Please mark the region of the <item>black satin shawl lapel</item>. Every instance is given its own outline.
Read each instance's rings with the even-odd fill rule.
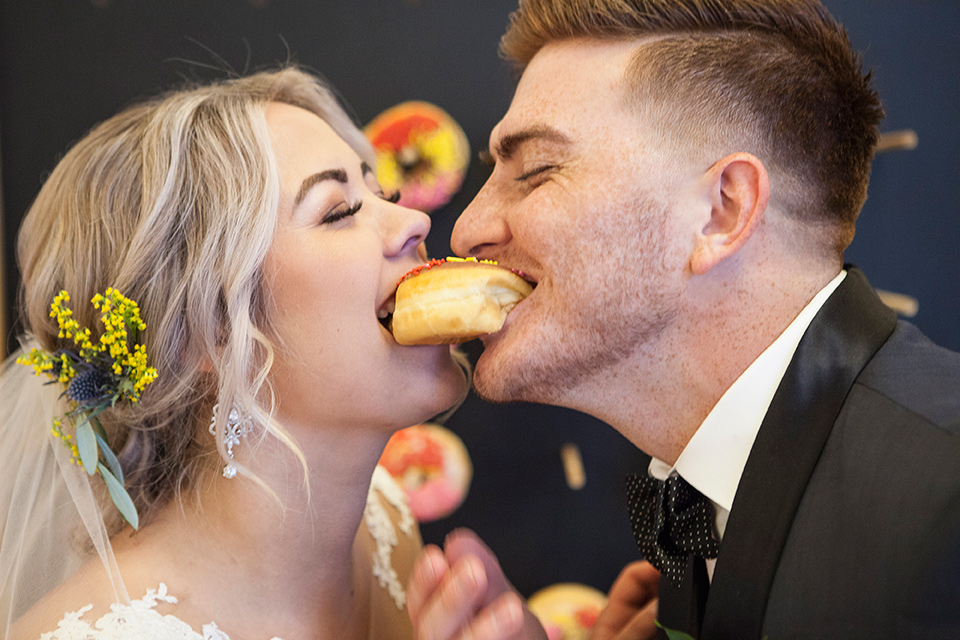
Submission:
[[[860,270],[847,266],[848,275],[818,313],[802,339],[767,412],[744,469],[724,535],[707,604],[701,638],[759,639],[769,591],[795,514],[816,463],[848,393],[858,375],[895,329],[896,315],[881,302]]]
[[[660,577],[658,594],[659,602],[658,621],[668,629],[681,631],[695,638],[699,637],[709,590],[709,580],[703,559],[691,555],[688,559],[687,567],[680,586],[675,586],[669,578]],[[661,633],[659,637],[666,638],[666,633]]]

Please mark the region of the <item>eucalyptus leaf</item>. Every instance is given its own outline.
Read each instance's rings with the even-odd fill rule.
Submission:
[[[107,465],[112,473],[123,486],[124,480],[122,469],[115,455],[110,448],[107,441],[100,433],[96,433],[96,438]],[[102,425],[99,429],[102,430]]]
[[[82,407],[78,407],[69,413],[73,415],[80,414],[82,417],[77,427],[78,429],[82,426],[96,420],[98,416],[106,410],[110,408],[105,405],[99,405],[91,411],[89,409]],[[104,427],[99,427],[102,432]]]
[[[137,530],[139,526],[139,520],[135,505],[121,482],[112,474],[108,468],[101,463],[98,466],[101,476],[103,477],[112,500],[125,520],[129,523]]]
[[[98,419],[98,417],[102,412],[108,408],[106,405],[100,405],[86,418],[89,422],[93,423],[96,428],[97,433],[98,433],[106,443],[107,440],[107,436],[104,428]]]
[[[83,421],[76,429],[77,447],[82,465],[88,474],[92,476],[96,472],[98,463],[97,446],[97,441],[92,427],[88,421]]]

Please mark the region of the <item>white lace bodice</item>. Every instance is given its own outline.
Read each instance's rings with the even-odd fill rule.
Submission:
[[[129,604],[115,603],[110,606],[110,611],[95,621],[84,620],[84,616],[93,608],[90,604],[76,611],[65,614],[58,624],[56,630],[41,635],[39,640],[125,640],[138,639],[161,640],[231,640],[214,622],[203,625],[199,633],[174,615],[162,615],[155,610],[159,603],[177,604],[177,597],[169,593],[166,585],[160,581],[158,589],[149,589],[144,597]],[[378,466],[374,472],[364,512],[364,520],[367,528],[376,542],[376,551],[372,557],[373,576],[382,588],[386,588],[399,610],[405,606],[405,592],[391,561],[392,550],[398,543],[397,528],[407,536],[413,535],[415,521],[402,490],[385,469]],[[400,520],[395,527],[378,494],[400,512]],[[275,636],[272,640],[283,640]]]
[[[89,605],[75,612],[66,614],[54,632],[42,634],[40,640],[129,640],[133,638],[148,638],[152,640],[229,640],[228,636],[217,628],[214,622],[202,626],[202,633],[197,633],[189,625],[172,615],[160,615],[155,609],[159,602],[177,604],[177,598],[168,594],[166,585],[160,582],[159,589],[149,589],[144,598],[132,601],[129,605],[115,603],[111,605],[111,611],[92,623],[81,618],[93,607]]]

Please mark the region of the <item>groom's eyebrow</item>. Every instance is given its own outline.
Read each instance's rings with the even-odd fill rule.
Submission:
[[[532,140],[540,140],[565,145],[570,144],[571,140],[567,135],[555,128],[545,125],[536,125],[526,129],[501,137],[494,149],[495,157],[505,160],[509,159],[517,150],[521,146]],[[487,156],[492,159],[494,155],[488,152]]]
[[[348,179],[346,171],[341,168],[336,169],[329,169],[313,174],[305,179],[302,183],[294,201],[294,208],[300,203],[312,187],[321,182],[328,180],[334,180],[341,183],[347,183]]]

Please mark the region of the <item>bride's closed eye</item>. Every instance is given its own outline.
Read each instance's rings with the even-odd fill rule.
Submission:
[[[363,204],[362,201],[353,205],[349,205],[345,203],[341,203],[325,215],[321,220],[321,224],[331,224],[354,215],[359,212]],[[397,203],[401,196],[400,190],[396,190],[386,194],[381,191],[377,191],[377,196],[386,201],[393,203]]]
[[[325,215],[321,221],[321,224],[330,224],[351,216],[359,212],[362,206],[362,202],[359,202],[354,205],[347,205],[345,202],[339,205]]]

